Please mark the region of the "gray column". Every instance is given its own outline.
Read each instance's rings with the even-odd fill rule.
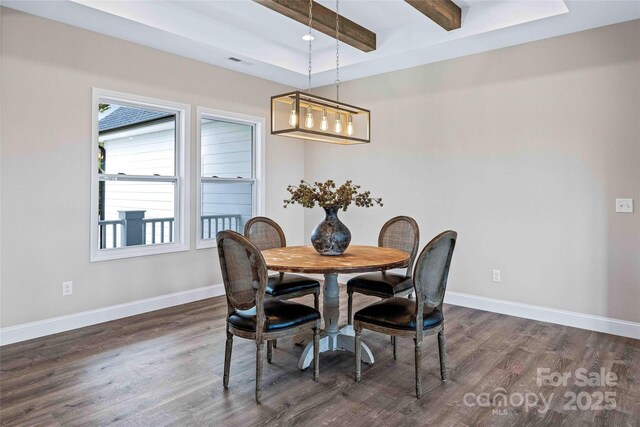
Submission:
[[[142,220],[144,219],[146,210],[128,210],[126,211],[119,211],[119,218],[125,220],[122,236],[122,246],[133,246],[145,244],[145,228]]]

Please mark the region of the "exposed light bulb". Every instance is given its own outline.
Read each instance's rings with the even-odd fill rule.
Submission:
[[[328,124],[327,113],[326,109],[323,109],[322,112],[322,117],[320,125],[320,129],[323,131],[327,131],[329,126]]]
[[[337,133],[341,133],[342,131],[342,125],[340,113],[336,113],[336,118],[334,128],[334,132]]]
[[[354,133],[353,119],[351,114],[349,114],[347,120],[347,134],[348,136],[352,136]]]
[[[298,121],[296,106],[296,102],[295,101],[291,103],[292,106],[289,119],[289,124],[294,127],[297,125]]]
[[[312,108],[310,105],[307,108],[307,112],[305,122],[305,127],[310,129],[314,127],[314,120]]]

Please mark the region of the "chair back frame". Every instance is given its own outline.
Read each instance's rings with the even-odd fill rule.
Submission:
[[[409,260],[406,266],[407,267],[405,275],[407,277],[412,277],[413,267],[418,250],[420,237],[418,224],[413,218],[406,216],[397,216],[390,219],[382,226],[378,239],[378,247],[385,247],[384,243],[384,239],[390,227],[399,222],[405,222],[409,224],[414,233],[414,240]]]
[[[423,249],[418,257],[414,271],[414,288],[416,300],[416,310],[415,314],[416,322],[416,336],[419,341],[422,341],[423,331],[423,318],[425,306],[442,310],[442,308],[451,262],[457,239],[457,232],[451,230],[447,230],[434,237]],[[437,300],[432,300],[426,291],[425,286],[422,282],[424,280],[423,276],[426,270],[426,266],[432,255],[433,250],[448,243],[448,248],[444,266],[436,287]]]
[[[256,315],[256,341],[263,341],[262,335],[264,330],[265,319],[264,306],[265,293],[268,280],[268,272],[265,261],[260,251],[251,241],[235,231],[226,230],[218,233],[216,237],[221,270],[227,299],[228,314],[232,314],[236,309],[245,310],[255,307]],[[252,301],[238,304],[233,295],[232,287],[229,276],[229,262],[231,262],[225,254],[224,243],[227,239],[231,240],[245,249],[248,258],[252,269],[252,279],[254,283],[258,281],[258,286],[253,286],[256,290]]]
[[[258,224],[265,224],[275,230],[279,238],[279,247],[286,247],[286,238],[284,232],[280,226],[276,222],[269,218],[261,216],[257,216],[248,220],[244,228],[244,235],[247,239],[251,240],[250,234],[252,227]],[[266,247],[264,248],[258,248],[261,250],[267,249]]]

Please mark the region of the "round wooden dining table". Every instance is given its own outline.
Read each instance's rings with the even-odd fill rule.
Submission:
[[[342,255],[336,256],[325,256],[318,254],[312,246],[291,246],[261,251],[268,269],[273,271],[314,274],[324,274],[323,299],[323,308],[324,330],[322,331],[319,348],[319,352],[336,351],[342,351],[355,352],[355,335],[351,324],[339,328],[339,293],[338,274],[355,273],[386,270],[401,267],[407,264],[410,254],[396,249],[371,246],[350,245]],[[313,362],[313,344],[309,343],[303,352],[298,365],[301,370],[306,368]],[[366,363],[374,363],[373,354],[362,340],[362,361]]]

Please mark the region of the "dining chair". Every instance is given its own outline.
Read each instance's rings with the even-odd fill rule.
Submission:
[[[319,304],[320,284],[317,280],[301,275],[280,272],[275,274],[269,275],[266,291],[267,295],[281,299],[286,300],[312,294],[314,297],[314,308],[319,311]],[[266,217],[258,216],[252,218],[245,224],[244,233],[245,237],[252,241],[261,251],[268,249],[286,247],[286,238],[283,230],[276,222]],[[273,340],[268,343],[268,352],[272,351],[271,347],[277,347],[277,340]]]
[[[415,360],[416,394],[418,398],[422,397],[421,363],[422,343],[424,335],[432,335],[437,333],[441,376],[442,381],[446,381],[446,362],[444,328],[444,316],[442,308],[451,261],[457,238],[457,232],[449,230],[438,235],[429,242],[419,255],[414,272],[413,284],[416,300],[394,297],[370,305],[356,312],[354,318],[355,344],[355,380],[359,382],[361,378],[361,330],[366,329],[386,334],[404,337],[413,337],[415,345]],[[397,358],[394,344],[394,359]]]
[[[233,231],[221,231],[216,236],[221,269],[227,301],[228,313],[226,324],[226,338],[223,383],[224,389],[228,388],[233,340],[233,336],[254,340],[256,344],[256,379],[255,396],[256,402],[260,403],[264,343],[276,339],[291,336],[309,329],[313,330],[314,369],[313,378],[317,382],[319,374],[319,331],[321,323],[321,316],[318,310],[302,304],[265,297],[265,292],[268,285],[268,272],[263,256],[255,245],[243,236]],[[271,351],[268,345],[267,352],[267,361],[271,363]]]
[[[314,298],[314,309],[319,310],[319,303],[320,283],[315,279],[296,274],[286,273],[276,273],[278,274],[269,275],[266,290],[267,295],[286,300],[299,297],[306,295],[313,294]],[[281,227],[274,221],[269,218],[259,216],[251,218],[246,224],[244,230],[244,236],[250,240],[261,251],[268,249],[286,247],[286,240],[285,235]]]
[[[397,216],[387,221],[380,230],[378,241],[378,246],[403,250],[411,255],[406,265],[406,274],[391,273],[387,271],[373,272],[359,275],[347,281],[348,309],[348,323],[352,325],[353,303],[353,293],[359,293],[379,297],[384,299],[399,296],[410,296],[413,291],[412,270],[419,244],[419,226],[413,218],[406,216]]]

